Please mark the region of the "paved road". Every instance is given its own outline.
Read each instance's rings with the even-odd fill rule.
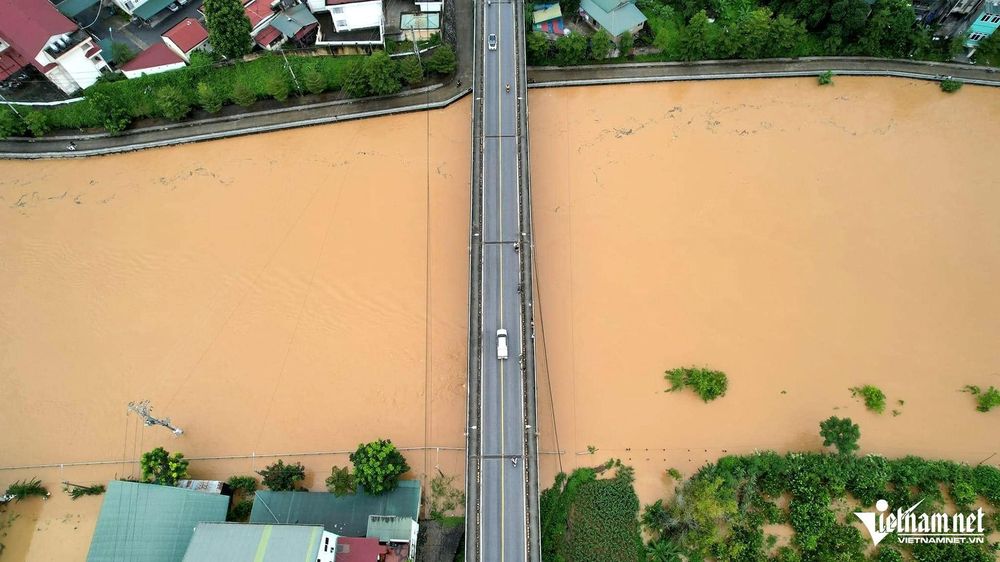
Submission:
[[[482,97],[482,210],[482,329],[481,366],[480,549],[481,561],[527,561],[526,465],[524,461],[525,419],[521,356],[523,347],[521,319],[520,262],[518,255],[520,195],[518,120],[517,58],[520,54],[514,26],[517,21],[515,7],[510,1],[479,2],[479,8],[485,10],[483,40],[487,44],[490,33],[497,35],[497,50],[482,46],[482,89],[475,94]],[[508,360],[497,359],[498,329],[507,329]]]

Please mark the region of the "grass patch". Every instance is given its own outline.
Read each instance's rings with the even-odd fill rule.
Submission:
[[[727,377],[724,372],[693,367],[688,368],[678,368],[666,371],[665,377],[672,385],[666,392],[678,391],[688,387],[695,391],[703,401],[709,402],[725,395],[728,387]]]
[[[542,493],[540,503],[542,560],[571,560],[575,562],[638,562],[645,559],[640,535],[638,518],[639,502],[632,485],[634,480],[633,470],[613,460],[603,467],[578,469],[568,476],[564,473],[558,474],[553,486]],[[599,474],[615,468],[614,474],[606,478],[598,478]]]
[[[886,397],[882,390],[872,385],[866,385],[862,386],[849,388],[853,397],[861,397],[867,409],[876,413],[880,414],[884,412],[886,405]]]

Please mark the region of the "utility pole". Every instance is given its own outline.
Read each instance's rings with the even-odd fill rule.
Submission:
[[[284,50],[282,50],[282,54],[286,68],[289,72],[295,84],[296,91],[301,93],[302,91],[296,76],[288,61]]]
[[[145,426],[160,425],[172,430],[175,436],[179,436],[183,434],[183,429],[172,425],[169,418],[160,419],[151,415],[152,408],[149,404],[150,400],[144,400],[139,402],[130,402],[128,405],[128,410],[135,413],[143,419]]]

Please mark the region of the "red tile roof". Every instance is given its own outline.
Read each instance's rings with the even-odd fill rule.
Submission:
[[[251,23],[251,29],[255,29],[259,25],[266,19],[274,15],[274,13],[271,9],[268,0],[256,0],[245,5],[244,10]]]
[[[207,40],[208,36],[207,30],[197,19],[189,17],[183,20],[162,35],[165,38],[169,38],[183,53],[188,53],[202,43]]]
[[[63,15],[47,0],[0,0],[0,36],[26,58],[33,59],[44,47],[51,37],[71,33],[77,29],[77,25]]]
[[[380,559],[379,556],[387,553],[388,549],[384,546],[379,544],[377,539],[370,538],[337,537],[337,552],[335,556],[335,562],[376,562]]]
[[[120,68],[124,71],[133,71],[147,69],[177,63],[184,63],[183,59],[163,43],[157,43],[143,51],[133,59]]]
[[[9,47],[0,53],[0,81],[5,80],[29,64],[29,61],[23,58],[13,47]]]
[[[260,46],[268,46],[282,34],[277,29],[272,26],[267,26],[253,38]]]

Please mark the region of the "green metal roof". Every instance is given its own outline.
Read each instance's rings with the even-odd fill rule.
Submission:
[[[309,10],[307,4],[299,4],[286,10],[280,12],[270,21],[270,25],[287,37],[292,37],[305,27],[314,24],[318,24],[318,20],[314,16]]]
[[[87,562],[176,562],[182,558],[198,522],[221,522],[225,520],[230,497],[157,485],[132,482],[111,481],[105,494],[87,558]]]
[[[557,3],[555,3],[538,9],[533,12],[533,23],[538,24],[562,17],[561,6]]]
[[[319,526],[275,525],[262,525],[231,523],[198,523],[182,562],[221,562],[225,561],[256,562],[311,562],[316,559],[320,549],[323,529]]]
[[[147,1],[132,11],[134,15],[145,20],[150,20],[151,18],[171,4],[175,0],[147,0]]]
[[[366,535],[369,515],[392,515],[419,519],[421,484],[415,480],[403,480],[395,490],[375,497],[366,494],[360,486],[355,494],[338,497],[330,493],[257,491],[250,518],[250,523],[277,524],[321,525],[328,531],[342,536],[362,537]]]
[[[609,32],[612,36],[616,37],[646,21],[645,15],[631,2],[621,3],[617,0],[581,0],[581,8],[588,14],[595,19],[600,26]]]
[[[72,18],[89,8],[98,4],[102,0],[63,0],[56,5],[59,12],[68,17]]]
[[[401,517],[374,515],[369,517],[366,535],[367,538],[377,538],[380,542],[385,543],[391,541],[409,541],[412,533],[414,520],[407,517]]]

